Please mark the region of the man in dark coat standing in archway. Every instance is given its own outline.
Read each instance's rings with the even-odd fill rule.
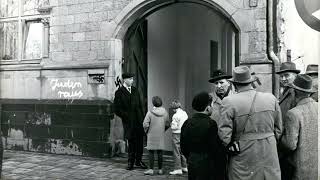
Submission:
[[[115,113],[118,116],[122,119],[125,137],[128,141],[128,165],[127,170],[132,170],[135,165],[145,170],[148,167],[142,162],[143,146],[143,138],[144,134],[143,125],[143,113],[142,104],[140,99],[140,95],[138,91],[133,85],[133,74],[127,73],[122,74],[123,84],[115,93],[114,103]]]

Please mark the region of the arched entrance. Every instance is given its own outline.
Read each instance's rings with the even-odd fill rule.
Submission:
[[[207,4],[190,2],[177,2],[164,5],[146,13],[132,24],[128,29],[123,39],[123,56],[122,71],[128,71],[136,74],[136,85],[143,96],[146,107],[152,108],[151,100],[152,96],[157,95],[161,96],[164,101],[164,105],[167,109],[172,99],[179,99],[190,114],[192,112],[191,103],[193,95],[202,90],[210,91],[210,85],[207,81],[214,70],[219,69],[223,69],[231,75],[233,67],[239,63],[239,48],[238,31],[231,21],[222,13]]]
[[[216,2],[198,1],[161,1],[161,3],[155,1],[149,2],[135,3],[129,12],[124,16],[115,20],[118,25],[115,29],[113,37],[122,40],[123,49],[121,70],[119,72],[128,71],[136,74],[136,85],[144,99],[146,109],[152,108],[151,98],[156,95],[162,97],[166,109],[169,109],[170,102],[174,99],[179,99],[190,116],[193,112],[191,106],[192,97],[198,92],[203,90],[210,91],[210,85],[208,82],[211,72],[217,69],[225,69],[230,75],[233,67],[239,64],[240,54],[240,32],[238,27],[228,13],[233,11],[222,9]]]

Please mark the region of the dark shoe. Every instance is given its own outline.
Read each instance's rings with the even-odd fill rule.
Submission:
[[[135,167],[136,166],[139,168],[143,169],[147,169],[148,167],[141,161],[139,161],[135,163]]]
[[[133,163],[128,163],[128,165],[126,169],[127,170],[133,170],[134,166],[133,167]]]

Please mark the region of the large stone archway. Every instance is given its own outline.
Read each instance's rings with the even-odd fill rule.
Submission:
[[[229,20],[234,26],[237,31],[236,43],[238,47],[236,54],[239,62],[243,61],[247,54],[249,54],[248,50],[249,44],[249,33],[255,30],[256,28],[255,24],[249,19],[254,19],[255,14],[255,10],[246,8],[245,1],[243,0],[239,0],[235,2],[228,0],[159,0],[132,0],[126,7],[122,9],[114,19],[108,22],[104,22],[101,27],[102,35],[104,39],[113,39],[115,43],[115,49],[114,53],[116,58],[114,64],[114,76],[116,77],[121,74],[121,64],[123,57],[123,40],[126,33],[128,29],[133,23],[142,18],[147,16],[156,11],[169,5],[176,3],[194,3],[203,5],[209,7],[213,10],[219,13]],[[263,7],[263,3],[261,6]]]
[[[228,1],[224,0],[164,0],[159,1],[155,0],[147,1],[149,0],[134,0],[123,9],[116,17],[113,21],[116,25],[114,30],[112,34],[112,38],[119,39],[123,39],[124,36],[127,30],[136,20],[140,18],[148,15],[154,12],[163,7],[176,3],[194,3],[203,5],[211,8],[216,11],[220,13],[231,21],[239,32],[243,29],[245,29],[246,24],[243,21],[242,23],[238,13],[235,13],[240,9],[232,4]],[[243,14],[242,17],[244,18],[249,14]]]

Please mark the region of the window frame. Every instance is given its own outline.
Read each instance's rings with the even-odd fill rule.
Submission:
[[[51,8],[52,7],[38,8],[38,10],[40,14],[30,15],[23,15],[23,6],[24,0],[19,0],[18,11],[18,16],[10,17],[0,17],[0,23],[17,22],[18,26],[18,33],[17,58],[13,59],[5,60],[0,57],[0,64],[29,64],[27,63],[36,64],[34,63],[39,64],[43,58],[48,58],[49,56],[49,24]],[[24,56],[24,51],[23,47],[24,47],[23,43],[25,37],[24,30],[25,27],[27,22],[33,22],[31,21],[41,22],[43,23],[42,38],[42,40],[41,57],[36,59],[25,59]]]

